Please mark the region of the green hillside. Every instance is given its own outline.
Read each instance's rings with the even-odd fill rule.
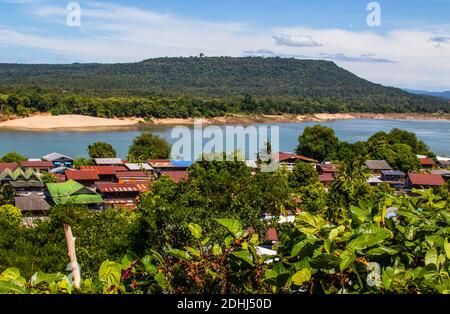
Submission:
[[[144,115],[176,116],[195,115],[218,115],[227,112],[293,113],[358,111],[367,112],[426,112],[449,111],[450,105],[444,101],[432,97],[413,95],[399,89],[387,87],[364,80],[328,61],[249,57],[245,58],[221,57],[191,57],[187,58],[163,58],[151,59],[136,63],[112,64],[83,64],[49,65],[0,64],[0,93],[4,95],[16,94],[19,98],[27,96],[32,104],[28,104],[26,99],[22,106],[31,110],[65,112],[73,109],[65,107],[88,103],[95,107],[100,102],[105,113],[98,115],[128,115],[132,113],[126,107],[131,97],[139,109],[133,109],[133,114]],[[91,108],[87,114],[94,114],[95,108]],[[155,106],[162,106],[164,110],[155,109]],[[247,94],[253,98],[244,98]],[[122,108],[113,108],[122,104]],[[51,96],[52,100],[44,99]]]

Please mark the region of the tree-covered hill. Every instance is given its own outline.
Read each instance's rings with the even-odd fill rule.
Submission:
[[[450,105],[443,100],[432,97],[413,95],[399,89],[372,83],[359,77],[329,61],[251,57],[242,58],[226,57],[191,57],[187,58],[162,58],[150,59],[135,63],[109,64],[68,64],[50,65],[0,64],[0,94],[9,95],[13,93],[28,97],[32,94],[52,93],[58,97],[65,95],[102,98],[115,97],[161,97],[172,100],[181,97],[198,98],[192,107],[196,107],[198,102],[219,103],[222,112],[231,112],[298,113],[344,111],[383,112],[425,112],[450,111]],[[257,103],[239,105],[246,95],[252,96]],[[194,108],[201,113],[205,111],[201,108]]]

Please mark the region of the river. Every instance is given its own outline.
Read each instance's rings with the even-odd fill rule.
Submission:
[[[0,133],[0,156],[11,151],[16,151],[30,158],[37,158],[51,152],[58,152],[75,157],[87,156],[87,146],[96,141],[101,141],[111,143],[120,157],[126,157],[129,146],[134,138],[145,131],[133,129],[85,131],[28,131],[8,130],[2,129]],[[421,139],[438,155],[450,156],[450,121],[430,120],[387,120],[365,119],[350,119],[348,120],[338,120],[318,123],[314,122],[267,124],[267,126],[278,126],[280,137],[280,151],[294,151],[298,141],[298,137],[303,131],[305,127],[317,124],[328,126],[334,129],[337,135],[341,140],[351,142],[365,140],[377,131],[389,131],[394,128],[398,128],[414,132]],[[148,130],[166,139],[171,143],[177,140],[171,138],[172,126],[159,126]],[[260,126],[265,124],[254,124]]]

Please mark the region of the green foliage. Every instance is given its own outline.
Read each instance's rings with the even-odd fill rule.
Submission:
[[[308,186],[312,184],[318,183],[318,174],[313,165],[300,161],[298,161],[295,165],[292,171],[289,176],[290,184],[296,188],[301,187]]]
[[[163,139],[156,135],[149,133],[145,133],[135,138],[132,145],[130,146],[127,159],[131,162],[146,162],[150,159],[165,159],[169,158],[170,154],[171,148],[170,144]]]
[[[5,163],[18,163],[29,160],[26,157],[16,152],[8,152],[10,153],[6,153],[3,157],[0,158],[0,162]]]
[[[102,142],[96,142],[91,145],[88,146],[88,153],[91,159],[100,158],[115,158],[117,154],[111,144]]]
[[[0,206],[0,221],[2,221],[2,223],[6,223],[11,225],[16,226],[20,223],[22,216],[21,210],[11,205],[2,205],[4,206]]]
[[[82,158],[75,159],[74,162],[74,167],[76,168],[80,168],[82,166],[91,166],[95,165],[95,164],[94,160],[88,158],[80,157]]]
[[[56,183],[57,181],[56,177],[51,173],[47,172],[43,172],[41,176],[41,179],[44,184],[51,183]]]
[[[328,156],[334,153],[337,149],[339,145],[339,139],[336,137],[333,129],[319,125],[314,126],[305,128],[303,134],[299,136],[299,144],[297,148],[297,153],[316,159],[320,161],[324,161]]]

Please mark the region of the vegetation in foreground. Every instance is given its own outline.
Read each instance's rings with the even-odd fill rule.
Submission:
[[[366,181],[368,174],[361,166],[362,161],[375,154],[394,157],[400,154],[394,148],[404,148],[405,157],[429,149],[413,135],[399,130],[375,134],[369,141],[352,144],[324,138],[335,136],[323,127],[314,131],[325,136],[311,138],[307,129],[300,137],[299,152],[308,149],[323,160],[335,160],[333,156],[346,156],[334,183],[327,190],[318,182],[316,171],[299,162],[291,173],[282,169],[273,173],[257,173],[253,175],[244,163],[236,160],[228,162],[215,161],[195,163],[189,170],[190,178],[177,184],[166,178],[154,182],[151,191],[142,195],[136,211],[111,209],[101,212],[93,212],[75,205],[53,206],[47,220],[34,222],[34,226],[23,225],[20,210],[10,205],[0,206],[0,293],[305,293],[449,293],[450,247],[449,240],[450,208],[448,187],[416,192],[421,196],[396,195],[388,185],[370,186]],[[83,280],[79,289],[71,285],[63,224],[69,224],[77,240],[76,250]],[[275,228],[279,241],[274,245],[275,255],[261,255],[261,245],[272,244],[266,240],[267,228]],[[279,224],[277,216],[299,211],[294,222]],[[93,144],[90,151],[104,150],[111,153],[111,147],[103,144]],[[263,213],[270,213],[276,218],[260,220]]]

